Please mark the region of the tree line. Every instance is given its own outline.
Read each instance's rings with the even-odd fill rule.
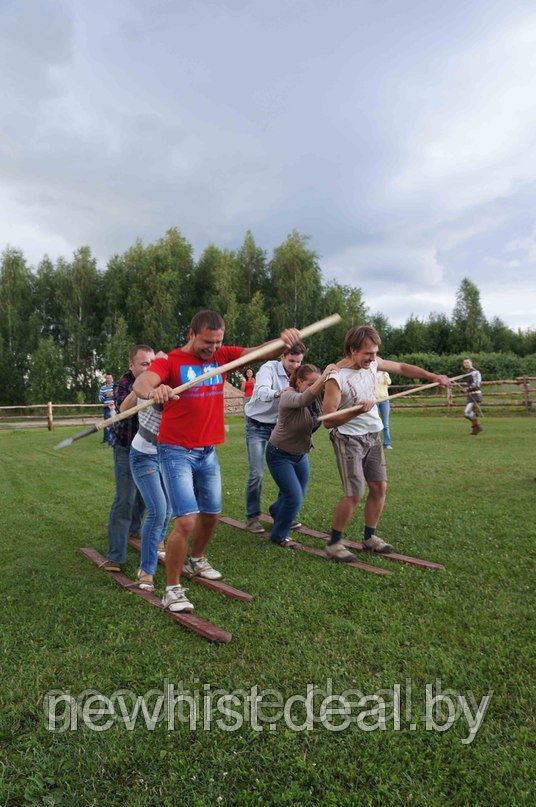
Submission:
[[[482,309],[478,288],[467,278],[461,283],[452,317],[433,313],[424,321],[411,316],[403,327],[393,327],[382,313],[370,313],[359,288],[323,279],[317,254],[310,248],[309,237],[294,231],[268,256],[248,230],[239,250],[227,250],[210,243],[196,262],[191,245],[177,229],[170,229],[160,240],[148,245],[139,240],[122,254],[114,255],[101,272],[87,245],[77,250],[70,261],[60,257],[54,264],[46,255],[35,270],[29,267],[21,250],[9,246],[2,254],[0,270],[0,366],[3,382],[0,388],[0,405],[53,402],[94,402],[104,371],[118,377],[126,371],[128,350],[135,343],[145,343],[157,350],[171,350],[185,340],[191,315],[203,308],[215,308],[226,320],[226,343],[253,346],[276,336],[285,326],[301,327],[334,312],[341,313],[342,323],[310,339],[310,359],[322,366],[340,355],[344,332],[355,324],[370,323],[382,334],[381,356],[393,358],[421,353],[423,365],[433,370],[441,366],[440,356],[465,352],[501,355],[511,369],[514,358],[519,372],[536,372],[536,330],[513,331],[497,318],[488,323]]]

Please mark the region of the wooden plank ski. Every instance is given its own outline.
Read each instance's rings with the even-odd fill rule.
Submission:
[[[184,567],[182,572],[189,580],[221,593],[232,598],[247,602],[252,601],[253,595],[227,584],[222,581],[210,580],[197,576],[193,576],[188,575]],[[128,544],[137,551],[141,551],[141,541],[138,539],[129,539]],[[159,557],[158,562],[165,566],[165,561]]]
[[[389,553],[381,553],[381,557],[387,558],[393,561],[401,562],[423,568],[442,570],[446,568],[441,564],[401,554],[394,552]],[[330,537],[328,533],[301,526],[293,531],[306,535],[328,541]],[[355,549],[359,551],[366,551],[362,543],[344,539],[343,542],[348,548]],[[270,515],[261,514],[259,517],[260,520],[271,524],[274,521]]]
[[[315,555],[326,560],[330,560],[322,550],[301,543],[296,541],[292,541],[288,548],[294,549]],[[229,517],[221,516],[218,519],[229,526],[248,532],[248,534],[253,535],[269,540],[268,536],[260,534],[250,533],[247,531],[245,523]],[[381,575],[391,574],[391,571],[354,561],[343,564],[346,566],[350,566]]]
[[[189,613],[173,613],[166,609],[165,613],[173,620],[199,635],[211,641],[222,643],[231,642],[232,634],[201,618]],[[111,577],[123,588],[135,594],[161,610],[163,610],[160,598],[153,593],[137,588],[130,587],[133,581],[121,572],[105,572]],[[105,561],[104,557],[93,548],[81,548],[81,553],[98,566]]]

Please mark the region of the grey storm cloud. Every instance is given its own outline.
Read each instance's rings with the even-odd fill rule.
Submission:
[[[368,305],[401,322],[410,315],[452,310],[456,288],[466,275],[480,286],[488,317],[498,314],[512,326],[534,325],[534,291],[536,166],[528,158],[536,133],[536,12],[528,1],[491,6],[483,0],[444,6],[419,1],[275,0],[271,4],[238,0],[172,2],[168,0],[77,3],[73,0],[20,0],[0,4],[0,85],[2,93],[0,148],[0,243],[20,247],[33,265],[47,253],[54,259],[88,243],[102,265],[137,239],[154,240],[176,225],[199,253],[211,241],[230,248],[240,245],[248,228],[266,250],[278,245],[293,228],[310,235],[326,278],[362,286]],[[511,286],[502,299],[497,293],[507,273]]]

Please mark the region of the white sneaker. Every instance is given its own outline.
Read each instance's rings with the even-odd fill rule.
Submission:
[[[211,566],[206,557],[203,556],[194,562],[190,557],[187,561],[184,567],[184,573],[189,577],[198,576],[210,580],[219,580],[222,578],[222,574]]]
[[[179,584],[170,590],[166,590],[162,599],[162,604],[164,609],[174,613],[185,612],[192,612],[194,608],[193,604],[186,598],[185,593],[188,590],[181,587],[183,586]]]
[[[328,557],[339,562],[351,562],[356,560],[356,556],[346,548],[341,539],[335,543],[330,545],[328,544],[325,548],[325,552]]]

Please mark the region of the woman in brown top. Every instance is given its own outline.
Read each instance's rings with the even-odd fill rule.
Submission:
[[[312,364],[303,364],[290,378],[290,388],[282,393],[277,423],[273,430],[267,447],[266,456],[268,467],[274,480],[279,487],[278,499],[270,507],[270,513],[274,519],[271,535],[271,541],[283,546],[290,544],[288,533],[300,509],[307,489],[310,473],[309,468],[308,453],[312,446],[312,435],[315,425],[316,418],[321,412],[320,397],[326,377],[336,366],[331,364],[322,372]]]

